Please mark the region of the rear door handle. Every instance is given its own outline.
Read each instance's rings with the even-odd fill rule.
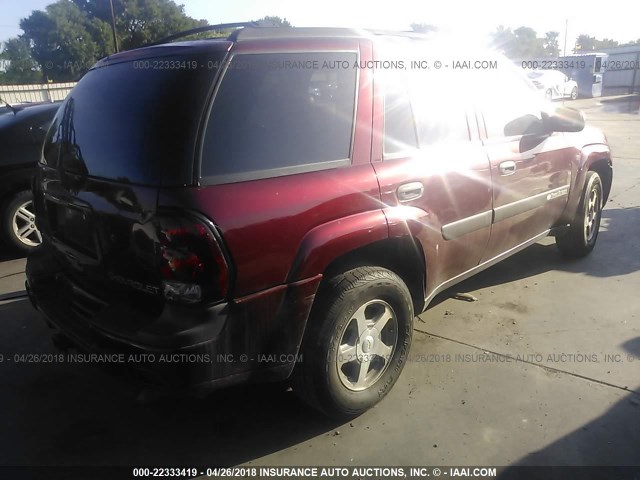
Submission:
[[[500,175],[505,176],[511,175],[515,173],[516,169],[516,163],[513,161],[507,161],[500,163],[499,166]]]
[[[400,202],[405,202],[418,199],[423,196],[424,190],[424,185],[420,182],[411,182],[404,184],[400,185],[397,190],[397,196]]]

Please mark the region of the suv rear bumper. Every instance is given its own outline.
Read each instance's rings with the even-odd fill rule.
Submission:
[[[308,316],[321,276],[293,284],[281,286],[230,302],[198,309],[166,304],[159,316],[153,316],[123,302],[105,305],[96,315],[83,318],[73,306],[78,303],[77,295],[88,295],[81,287],[71,282],[46,245],[28,256],[26,289],[33,306],[42,313],[49,326],[69,339],[73,346],[84,353],[101,355],[100,364],[108,355],[117,369],[129,372],[136,381],[160,390],[197,393],[238,383],[282,380],[289,376],[295,363]]]

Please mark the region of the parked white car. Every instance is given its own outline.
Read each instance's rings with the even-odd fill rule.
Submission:
[[[526,73],[529,78],[536,87],[548,100],[569,97],[574,101],[578,95],[578,87],[577,82],[571,79],[566,75],[559,71],[547,71],[536,70]]]

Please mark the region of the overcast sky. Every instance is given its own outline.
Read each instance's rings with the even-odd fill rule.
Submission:
[[[187,14],[196,18],[204,18],[212,24],[256,19],[268,15],[286,17],[294,26],[345,26],[407,30],[412,22],[437,25],[441,30],[456,34],[460,41],[474,43],[494,30],[499,24],[511,27],[528,26],[535,29],[540,37],[547,31],[560,31],[559,43],[562,50],[565,33],[565,20],[568,20],[567,54],[574,45],[576,36],[583,33],[600,38],[611,38],[622,43],[640,38],[640,6],[633,7],[634,2],[619,0],[608,0],[604,2],[595,2],[584,0],[542,0],[506,1],[494,0],[472,1],[440,0],[325,0],[311,3],[299,0],[183,0],[175,3],[183,3]],[[27,16],[35,9],[43,9],[52,0],[0,0],[0,42],[20,33],[19,20]]]

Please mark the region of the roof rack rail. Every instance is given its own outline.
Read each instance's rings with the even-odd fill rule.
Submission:
[[[367,29],[368,32],[373,35],[403,37],[417,39],[426,39],[432,36],[430,33],[426,33],[413,31],[397,31],[393,30],[373,29]]]
[[[208,31],[222,30],[227,28],[250,27],[258,27],[262,25],[260,22],[253,21],[249,22],[239,22],[210,25],[205,26],[183,31],[163,38],[154,42],[143,45],[143,47],[147,47],[154,46],[170,42],[176,39]]]
[[[228,40],[233,41],[264,39],[295,38],[310,38],[353,37],[362,37],[362,32],[352,28],[334,27],[289,27],[264,24],[260,23],[259,28],[248,28],[238,29],[234,31],[229,35]]]

